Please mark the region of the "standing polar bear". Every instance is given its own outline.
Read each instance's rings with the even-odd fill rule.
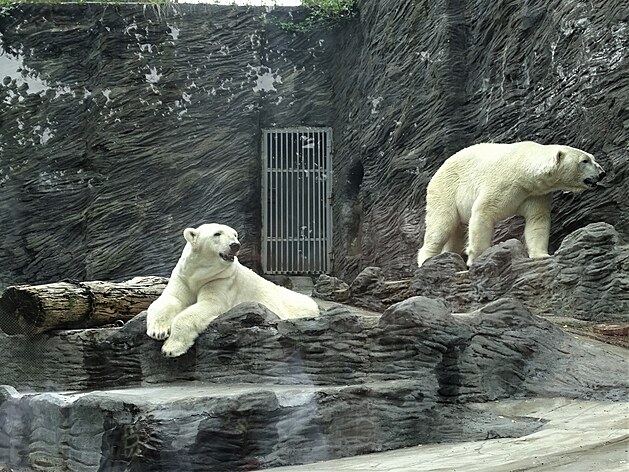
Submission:
[[[468,224],[467,262],[468,268],[491,244],[494,227],[497,222],[513,215],[523,216],[525,220],[525,240],[530,258],[548,257],[552,192],[556,191],[579,192],[595,187],[605,173],[592,155],[576,148],[560,145],[542,145],[531,141],[509,144],[487,143],[473,145],[458,152],[446,160],[430,181],[427,188],[426,207],[426,228],[423,245],[418,253],[417,260],[420,267],[428,258],[444,252],[463,253],[466,237],[464,224]]]
[[[236,255],[240,249],[237,232],[229,226],[217,224],[204,224],[196,228],[186,228],[183,234],[187,243],[163,293],[148,307],[147,322],[147,335],[158,340],[167,339],[162,346],[162,353],[170,357],[177,357],[187,352],[198,336],[216,317],[241,303],[248,302],[261,303],[282,318],[294,318],[320,315],[318,305],[310,298],[274,284],[239,263]]]

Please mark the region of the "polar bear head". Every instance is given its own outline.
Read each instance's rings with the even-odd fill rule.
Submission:
[[[212,262],[216,260],[226,264],[230,264],[234,262],[241,247],[237,232],[231,227],[224,225],[211,223],[213,224],[204,224],[196,228],[186,228],[184,231],[184,237],[188,243],[192,252],[202,256],[204,259]]]
[[[597,163],[592,155],[584,151],[567,146],[552,146],[552,164],[550,165],[548,173],[557,179],[556,185],[558,190],[573,192],[581,192],[587,189],[596,187],[596,185],[605,175],[603,168]]]

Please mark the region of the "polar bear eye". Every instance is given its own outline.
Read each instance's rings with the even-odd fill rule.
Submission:
[[[589,163],[589,160],[588,159],[584,159],[580,162],[585,164]]]
[[[217,237],[221,236],[222,233],[221,232],[217,232],[212,236]]]

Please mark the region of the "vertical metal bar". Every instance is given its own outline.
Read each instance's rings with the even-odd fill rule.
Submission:
[[[278,255],[278,214],[278,204],[277,206],[279,189],[278,180],[278,164],[277,141],[277,134],[274,130],[273,134],[272,145],[272,150],[274,169],[274,186],[273,209],[273,273],[277,273]]]
[[[323,220],[324,200],[322,190],[322,182],[323,178],[322,167],[323,133],[319,130],[317,138],[317,183],[318,183],[317,187],[318,191],[317,198],[318,220],[317,236],[318,238],[317,244],[318,256],[317,269],[319,273],[323,272],[324,263],[323,262]]]
[[[272,146],[272,131],[267,135],[268,159],[269,164],[268,171],[269,186],[268,197],[268,203],[269,207],[268,218],[268,229],[267,231],[269,243],[268,248],[268,269],[271,274],[273,270],[273,218],[274,214],[273,207],[273,198],[274,186]]]
[[[284,199],[284,190],[282,186],[284,178],[284,149],[282,148],[283,144],[284,133],[279,131],[277,143],[278,144],[277,155],[277,161],[278,165],[277,178],[278,176],[277,185],[277,236],[278,240],[277,263],[277,271],[281,273],[284,268],[282,264],[283,260],[282,255],[284,248],[283,240],[284,232],[282,227],[284,223],[282,203]]]
[[[314,254],[312,243],[312,221],[313,217],[312,212],[312,204],[314,203],[314,199],[312,195],[312,187],[313,182],[312,179],[313,175],[312,174],[314,154],[314,133],[311,131],[308,132],[308,173],[305,175],[308,175],[308,268],[307,273],[312,273],[312,261]]]
[[[326,147],[326,223],[327,227],[326,242],[326,272],[331,271],[331,258],[332,236],[332,210],[331,206],[332,198],[333,171],[332,162],[332,145],[333,135],[331,127],[327,132]]]
[[[318,174],[318,154],[319,132],[314,130],[313,135],[313,172],[312,176],[313,180],[313,192],[312,196],[313,202],[313,252],[314,256],[313,263],[313,273],[318,272],[320,264],[319,263],[319,233],[318,229],[319,221],[319,208],[318,187],[319,183]]]
[[[272,225],[273,231],[272,242],[273,253],[272,257],[273,263],[273,273],[277,272],[277,133],[273,130],[273,138],[272,140],[273,150],[272,154],[273,158],[271,162],[273,166],[273,202],[272,206],[273,220]]]
[[[304,158],[303,162],[304,162],[303,168],[301,172],[301,178],[303,179],[304,185],[302,195],[302,204],[304,212],[303,220],[304,220],[302,225],[304,229],[303,233],[304,237],[302,250],[304,255],[303,260],[303,265],[301,269],[304,273],[308,272],[308,261],[306,258],[308,254],[308,202],[311,198],[308,194],[308,156],[309,150],[307,146],[309,142],[308,135],[308,130],[304,130],[304,138],[301,142],[301,147]]]
[[[297,197],[297,193],[295,190],[295,180],[294,165],[295,159],[293,142],[294,144],[294,132],[289,132],[289,164],[291,184],[290,189],[290,213],[291,217],[290,238],[290,242],[289,246],[290,250],[289,263],[289,270],[294,273],[295,259],[295,227],[296,223],[295,210],[295,200]]]
[[[290,273],[291,269],[291,252],[292,242],[291,244],[292,230],[291,226],[293,221],[292,214],[292,209],[291,204],[293,196],[292,188],[293,182],[291,163],[292,158],[291,153],[291,147],[290,143],[291,139],[291,135],[290,131],[286,131],[286,174],[287,178],[286,191],[286,216],[287,214],[286,223],[286,262],[285,267],[286,273]]]
[[[266,272],[267,268],[266,263],[266,247],[267,241],[266,232],[267,222],[266,224],[267,214],[267,202],[266,193],[267,185],[266,181],[267,177],[267,165],[266,161],[267,157],[266,147],[266,132],[262,130],[262,135],[261,137],[262,141],[261,145],[262,155],[261,178],[261,200],[262,226],[261,231],[262,235],[261,246],[261,260],[263,272]]]
[[[289,182],[288,165],[288,160],[287,143],[288,133],[283,131],[282,136],[282,153],[283,157],[282,160],[283,180],[282,189],[283,193],[282,206],[283,210],[282,223],[282,273],[287,273],[288,240],[288,203],[289,193],[288,186]]]
[[[298,259],[297,270],[302,271],[303,262],[302,239],[302,216],[303,210],[302,206],[303,200],[303,183],[302,181],[303,177],[301,173],[303,165],[303,150],[302,133],[298,133],[297,142],[297,151],[298,155],[297,164],[298,194],[298,234],[297,253]]]
[[[326,154],[325,144],[326,138],[325,130],[322,130],[319,144],[320,148],[320,156],[319,160],[320,170],[320,196],[319,194],[321,213],[321,226],[320,235],[321,239],[320,246],[320,272],[326,272],[326,266],[325,262],[326,254],[326,219],[325,221],[326,213],[326,198],[325,187],[327,180],[327,169],[325,160]]]
[[[321,201],[321,212],[322,210],[321,221],[322,226],[321,235],[322,240],[321,243],[321,272],[327,272],[326,262],[327,252],[327,239],[326,235],[327,223],[326,225],[327,207],[326,189],[327,181],[327,167],[326,158],[327,154],[326,149],[327,135],[326,130],[322,131],[321,150],[320,169],[321,167],[321,191],[320,195]]]
[[[292,240],[293,236],[293,225],[295,221],[293,213],[293,200],[295,197],[293,190],[294,177],[293,174],[293,133],[289,131],[286,135],[287,141],[286,148],[288,155],[286,162],[286,174],[288,181],[286,185],[288,189],[286,196],[286,273],[293,271],[293,244]]]
[[[311,193],[312,189],[312,165],[310,161],[312,160],[312,148],[310,147],[312,144],[312,133],[308,131],[307,149],[308,157],[306,161],[307,169],[304,175],[306,178],[306,210],[308,214],[306,233],[307,238],[306,241],[306,246],[308,249],[308,258],[306,266],[306,273],[309,274],[311,269],[312,259],[312,244],[310,231],[312,227],[312,212],[311,208],[312,202],[312,197]]]

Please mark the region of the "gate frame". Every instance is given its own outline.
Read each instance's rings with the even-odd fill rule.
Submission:
[[[315,273],[325,273],[331,271],[332,259],[332,240],[333,234],[332,227],[333,221],[332,212],[333,208],[332,204],[333,194],[332,143],[333,134],[332,127],[302,126],[295,127],[269,128],[261,128],[261,204],[262,210],[261,241],[261,263],[263,274],[275,275],[279,274],[294,275],[309,275]],[[325,221],[326,226],[325,239],[325,261],[326,267],[317,272],[308,272],[272,271],[268,270],[268,253],[267,249],[268,241],[266,227],[268,223],[267,207],[268,189],[267,172],[269,168],[267,164],[269,155],[266,143],[267,135],[283,133],[307,133],[309,132],[324,132],[327,136],[327,141],[325,149],[326,154],[325,159],[327,180],[324,211],[326,216]]]

